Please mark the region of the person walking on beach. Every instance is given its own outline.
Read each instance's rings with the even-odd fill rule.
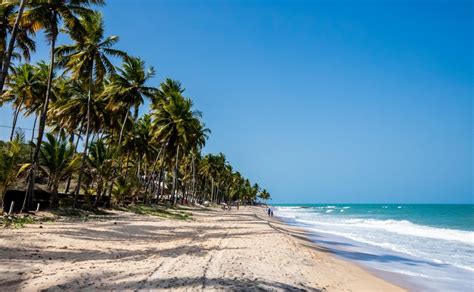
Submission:
[[[270,217],[273,217],[273,207],[270,211]]]
[[[270,217],[271,213],[271,208],[269,207],[267,211],[268,216]]]

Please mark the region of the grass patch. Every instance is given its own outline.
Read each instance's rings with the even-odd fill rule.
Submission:
[[[52,220],[51,218],[41,218],[30,216],[20,216],[8,215],[4,215],[4,216],[0,218],[0,226],[4,228],[21,228],[25,227],[26,224],[34,224],[53,221]]]
[[[116,217],[108,216],[112,214],[107,211],[95,208],[90,207],[88,208],[80,208],[82,209],[77,208],[73,209],[74,208],[60,208],[49,211],[58,217],[63,219],[75,221],[79,220],[84,222],[93,219],[112,219]]]
[[[157,205],[153,206],[139,205],[132,205],[130,206],[118,208],[118,210],[129,212],[142,215],[148,215],[171,219],[186,220],[192,217],[192,213],[182,211],[178,209],[171,209],[167,208]]]

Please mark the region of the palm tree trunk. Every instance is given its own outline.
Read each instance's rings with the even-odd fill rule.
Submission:
[[[196,177],[195,161],[195,157],[193,153],[192,158],[192,170],[193,174],[192,183],[192,196],[193,204],[194,204],[196,193]]]
[[[176,205],[177,198],[176,194],[177,188],[177,181],[178,169],[179,151],[179,145],[178,143],[177,150],[175,160],[174,174],[172,191],[173,201],[173,206]]]
[[[35,117],[33,125],[31,138],[31,142],[30,144],[32,145],[34,141],[34,138],[35,132],[38,116],[38,114],[35,114]],[[30,153],[30,158],[31,162],[33,160],[33,156],[34,152],[33,148],[31,146]]]
[[[214,200],[214,180],[215,179],[211,178],[211,204]]]
[[[93,66],[92,64],[90,69],[89,84],[89,89],[87,103],[87,116],[86,137],[85,144],[81,161],[81,165],[79,173],[78,178],[77,186],[74,195],[73,204],[73,208],[76,208],[77,198],[79,194],[80,190],[81,182],[87,156],[87,152],[89,144],[91,120],[90,111],[92,94],[93,86]]]
[[[124,120],[122,124],[121,131],[120,130],[118,145],[120,149],[121,147],[121,143],[122,139],[125,126],[127,120],[129,115],[129,111],[128,109],[124,118]]]
[[[16,126],[17,120],[22,104],[23,104],[24,97],[23,95],[19,103],[15,110],[14,117],[12,125],[12,128],[10,137],[10,141],[14,140],[13,139],[14,134]]]
[[[39,128],[35,150],[33,156],[31,167],[28,176],[27,190],[24,201],[22,207],[21,212],[28,211],[34,195],[35,181],[35,172],[37,167],[39,156],[40,149],[46,124],[47,114],[49,103],[51,91],[54,68],[54,64],[55,56],[54,54],[57,35],[57,31],[53,31],[53,35],[51,40],[50,55],[50,65],[48,75],[46,94],[44,102],[43,108],[40,119]],[[56,19],[56,14],[54,14],[52,18]],[[26,2],[25,0],[22,2]]]
[[[162,195],[162,185],[161,187],[162,182],[164,169],[164,165],[163,164],[160,168],[158,179],[158,185],[156,193],[157,198],[157,202],[158,200]]]
[[[2,62],[2,69],[0,72],[0,92],[2,92],[4,87],[5,81],[8,74],[8,70],[10,65],[11,59],[15,45],[21,18],[22,18],[23,12],[29,0],[21,0],[20,4],[12,31],[9,42],[6,55],[4,57],[0,62]],[[55,36],[52,37],[55,38]]]
[[[153,180],[153,176],[155,175],[155,172],[157,164],[158,161],[164,147],[164,143],[160,148],[160,149],[154,162],[153,165],[152,172],[151,170],[149,177],[150,175],[151,180]],[[149,182],[146,183],[145,193],[147,192],[149,184]]]
[[[79,144],[81,137],[81,133],[83,129],[83,121],[82,121],[79,128],[79,130],[77,136],[76,134],[77,138],[74,149],[74,154],[77,153],[78,144]],[[65,190],[65,194],[68,194],[71,182],[73,175],[74,174],[70,174],[68,177],[68,178]]]
[[[50,200],[50,207],[53,208],[57,208],[59,204],[58,193],[58,187],[59,186],[55,185],[52,190],[52,192]]]

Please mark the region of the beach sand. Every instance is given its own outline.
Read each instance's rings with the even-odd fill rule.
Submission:
[[[241,207],[239,211],[228,211],[204,209],[193,211],[193,220],[168,220],[116,211],[112,219],[81,222],[58,222],[28,225],[25,229],[0,229],[0,287],[2,291],[14,290],[31,291],[46,289],[54,290],[73,289],[173,289],[187,290],[214,289],[237,290],[261,289],[270,290],[355,291],[403,291],[398,287],[378,278],[356,265],[339,259],[330,253],[305,239],[304,232],[296,228],[292,228],[275,220],[269,222],[261,207]]]

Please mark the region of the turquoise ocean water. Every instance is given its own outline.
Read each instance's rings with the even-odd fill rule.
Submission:
[[[438,291],[474,291],[474,205],[429,205],[407,204],[302,204],[300,205],[276,205],[276,215],[288,223],[303,227],[311,234],[314,241],[325,246],[341,257],[358,263],[387,279],[413,290]]]

